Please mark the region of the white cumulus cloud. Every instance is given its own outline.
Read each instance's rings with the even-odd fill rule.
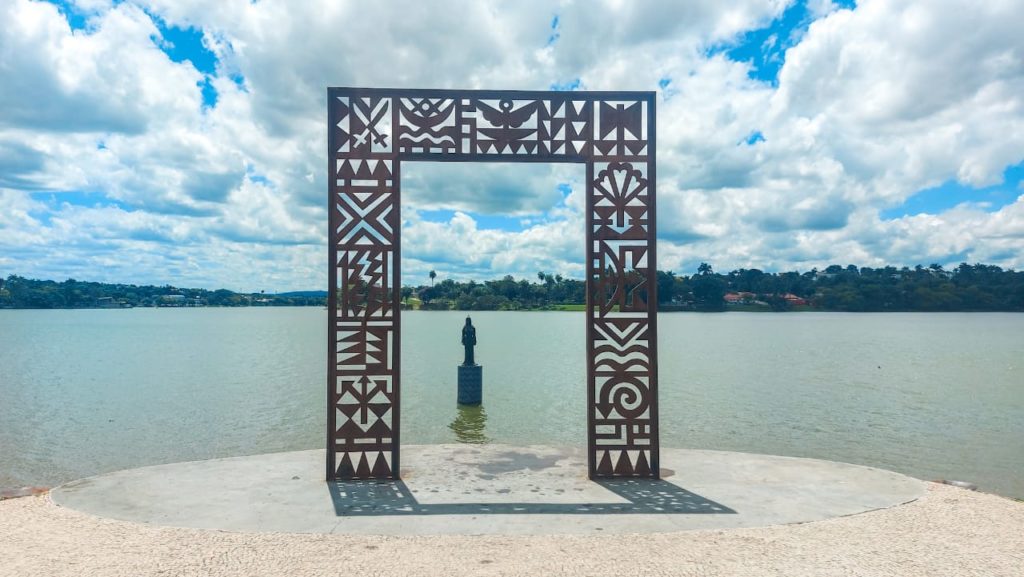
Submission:
[[[1024,15],[1016,1],[859,2],[852,10],[828,0],[810,0],[801,6],[812,22],[797,29],[774,28],[794,3],[780,0],[591,2],[449,3],[400,2],[132,0],[55,3],[9,0],[0,4],[0,199],[0,274],[272,290],[318,288],[326,285],[326,86],[546,89],[556,85],[593,90],[658,90],[659,267],[689,274],[703,260],[722,270],[740,267],[785,270],[851,263],[859,265],[978,262],[1024,267],[1024,198],[1016,190],[1002,206],[967,197],[927,213],[888,220],[880,215],[923,190],[953,181],[970,189],[1002,185],[1006,169],[1024,162]],[[403,168],[403,257],[408,282],[420,283],[430,269],[453,278],[491,278],[508,273],[531,276],[539,270],[583,276],[583,172],[581,166],[423,165]],[[756,79],[748,62],[735,61],[725,49],[745,40],[744,33],[771,26],[756,48],[787,47],[776,82]],[[167,28],[194,29],[215,63],[214,72],[168,54]],[[498,214],[524,222],[518,230],[488,229],[486,217]],[[437,210],[453,211],[444,220],[426,216]]]

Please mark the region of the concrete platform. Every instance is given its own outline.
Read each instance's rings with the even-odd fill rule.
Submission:
[[[588,481],[583,450],[493,445],[403,446],[402,482],[361,481],[326,484],[323,479],[324,452],[319,450],[261,455],[145,467],[74,481],[51,491],[53,501],[61,506],[100,516],[155,525],[237,531],[370,534],[493,534],[640,533],[764,526],[815,521],[885,508],[917,499],[927,490],[924,482],[884,470],[819,460],[700,450],[662,449],[662,481],[630,480]]]

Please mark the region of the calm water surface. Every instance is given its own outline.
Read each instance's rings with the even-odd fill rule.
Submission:
[[[662,445],[825,458],[880,467],[927,479],[948,478],[972,481],[989,491],[1024,499],[1024,314],[745,314],[671,314],[659,316]],[[148,464],[323,447],[325,423],[326,310],[316,308],[271,308],[263,309],[180,309],[0,311],[0,488],[30,484],[50,485],[97,473]],[[484,367],[484,408],[460,412],[455,403],[455,367],[461,361],[460,330],[465,313],[405,312],[403,318],[403,444],[490,441],[523,444],[581,445],[585,442],[584,317],[582,313],[472,313],[478,333],[477,359]]]

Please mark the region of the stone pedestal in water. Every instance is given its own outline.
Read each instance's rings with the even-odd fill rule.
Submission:
[[[482,365],[467,365],[463,364],[458,366],[458,403],[466,405],[479,405],[482,401]]]

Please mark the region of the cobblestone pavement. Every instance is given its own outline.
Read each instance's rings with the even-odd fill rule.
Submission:
[[[0,501],[0,575],[11,576],[289,576],[382,575],[402,576],[499,575],[546,576],[550,575],[815,576],[1024,577],[1024,502],[931,483],[925,496],[914,502],[884,510],[804,524],[751,529],[603,536],[459,536],[391,537],[266,533],[240,533],[159,527],[98,518],[54,505],[47,495]]]

